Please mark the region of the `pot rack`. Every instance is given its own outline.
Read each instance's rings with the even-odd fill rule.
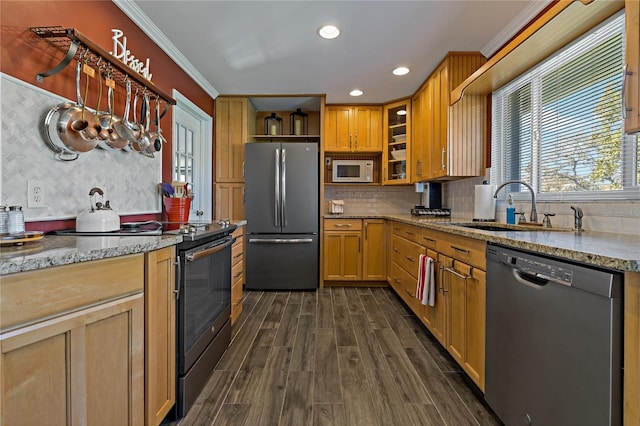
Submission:
[[[158,88],[154,84],[135,72],[125,64],[103,49],[74,28],[65,28],[61,26],[46,26],[44,27],[30,27],[31,31],[66,54],[62,61],[54,68],[36,75],[36,80],[41,83],[48,77],[58,73],[71,63],[73,59],[86,61],[91,66],[98,68],[98,64],[109,64],[112,72],[112,79],[121,86],[125,87],[128,79],[131,83],[132,90],[149,91],[156,95],[170,105],[175,105],[176,101]]]

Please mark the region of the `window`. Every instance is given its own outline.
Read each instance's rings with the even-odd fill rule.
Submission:
[[[499,183],[509,180],[521,180],[531,184],[542,199],[551,200],[565,199],[636,198],[640,192],[638,185],[639,178],[638,137],[623,134],[622,99],[622,72],[624,60],[624,14],[617,14],[585,36],[493,94],[492,153],[492,182]],[[512,185],[511,192],[522,190],[519,185]]]

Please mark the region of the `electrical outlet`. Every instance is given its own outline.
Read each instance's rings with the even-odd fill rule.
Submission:
[[[42,208],[46,207],[45,190],[45,182],[41,180],[28,180],[28,191],[27,208]]]

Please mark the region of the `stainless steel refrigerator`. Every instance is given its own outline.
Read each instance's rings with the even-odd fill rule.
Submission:
[[[245,143],[245,204],[247,224],[246,229],[246,268],[245,285],[247,289],[264,290],[310,290],[318,287],[319,273],[319,158],[317,143],[283,143]]]

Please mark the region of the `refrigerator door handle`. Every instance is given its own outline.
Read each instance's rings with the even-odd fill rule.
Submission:
[[[284,227],[288,226],[287,225],[286,212],[286,149],[282,148],[281,159],[282,164],[281,171],[281,221],[280,225]]]
[[[277,227],[281,226],[281,221],[280,214],[281,210],[280,201],[280,185],[281,187],[280,178],[281,174],[280,173],[280,149],[275,149],[275,172],[274,183],[275,187],[274,194],[275,221],[275,226]]]
[[[280,239],[268,239],[250,238],[249,243],[277,244],[305,244],[312,243],[314,239],[306,238]]]

